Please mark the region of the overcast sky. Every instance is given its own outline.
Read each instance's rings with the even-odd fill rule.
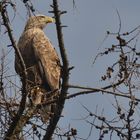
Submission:
[[[76,67],[71,71],[70,80],[71,84],[87,86],[94,87],[99,87],[103,84],[100,79],[101,74],[105,73],[105,68],[115,58],[107,58],[103,59],[101,58],[97,61],[95,65],[92,65],[94,59],[97,54],[105,48],[110,47],[115,39],[107,39],[103,42],[106,35],[106,31],[117,32],[119,27],[119,20],[117,15],[116,8],[118,10],[121,18],[122,26],[122,31],[126,32],[131,30],[140,24],[140,0],[79,0],[75,0],[76,7],[73,7],[72,0],[60,0],[60,7],[68,12],[68,13],[62,16],[62,24],[69,26],[63,29],[66,50],[68,55],[70,66]],[[85,115],[86,111],[82,108],[81,103],[90,108],[94,113],[97,104],[100,112],[103,108],[106,116],[112,116],[111,109],[111,98],[103,95],[94,94],[92,95],[84,96],[76,98],[66,102],[66,107],[63,112],[64,118],[61,119],[60,124],[63,128],[67,128],[70,122],[71,126],[77,128],[79,136],[86,138],[88,134],[88,130],[89,126],[85,123],[81,121],[77,120]],[[12,23],[16,40],[17,40],[22,32],[27,18],[25,8],[23,8],[23,4],[17,1],[17,9],[16,16]],[[48,6],[51,4],[51,0],[33,0],[34,6],[38,13],[53,16],[50,14],[47,12],[52,9]],[[51,24],[45,29],[45,32],[52,42],[58,51],[58,46],[55,28],[55,25]],[[89,139],[90,140],[97,139],[99,134],[94,128],[93,133]],[[5,41],[8,46],[8,40],[0,40],[0,45],[5,47],[4,41]],[[13,60],[12,52],[10,60]],[[12,16],[14,14],[11,12]],[[108,140],[108,138],[105,139]]]

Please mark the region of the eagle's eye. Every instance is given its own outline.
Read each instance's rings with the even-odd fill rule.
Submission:
[[[44,16],[40,16],[40,18],[44,19],[46,17]]]

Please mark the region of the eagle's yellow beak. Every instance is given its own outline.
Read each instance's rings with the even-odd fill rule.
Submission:
[[[55,21],[55,19],[51,17],[46,17],[47,24],[48,23],[54,23]]]

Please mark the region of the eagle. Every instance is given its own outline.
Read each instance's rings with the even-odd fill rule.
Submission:
[[[32,16],[28,19],[23,32],[20,38],[19,39],[17,46],[19,50],[24,61],[25,67],[26,65],[27,79],[28,89],[29,93],[29,97],[33,104],[37,105],[47,100],[47,93],[52,93],[52,92],[60,89],[60,85],[61,69],[59,56],[48,37],[45,34],[43,30],[46,26],[48,23],[52,23],[56,21],[55,20],[54,18],[43,15],[35,15],[37,16]],[[19,61],[17,54],[15,54],[15,69],[16,73],[20,76],[22,82],[23,74],[23,70]]]

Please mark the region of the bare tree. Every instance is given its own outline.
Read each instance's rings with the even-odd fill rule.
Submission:
[[[68,13],[65,11],[61,11],[57,0],[52,0],[52,5],[49,6],[53,9],[49,13],[52,13],[56,20],[56,30],[62,63],[62,81],[60,94],[58,98],[52,100],[45,103],[45,105],[49,105],[56,102],[57,109],[52,116],[48,122],[44,124],[36,111],[36,107],[29,106],[27,102],[28,95],[27,84],[27,77],[26,66],[22,57],[19,50],[18,50],[14,36],[14,29],[12,29],[12,21],[9,15],[8,7],[12,8],[16,13],[16,5],[15,1],[9,0],[2,0],[0,3],[0,11],[1,17],[0,21],[1,25],[1,29],[4,30],[6,35],[9,39],[11,43],[9,46],[13,48],[19,59],[20,64],[23,70],[23,78],[20,86],[20,83],[17,83],[15,79],[16,75],[7,72],[8,67],[7,60],[6,60],[9,54],[9,52],[2,51],[0,65],[0,134],[3,140],[30,139],[36,139],[51,140],[55,135],[59,139],[89,139],[92,133],[94,127],[99,133],[99,140],[103,140],[107,136],[113,140],[115,136],[122,140],[134,140],[140,138],[140,121],[138,113],[139,109],[139,105],[140,99],[138,94],[139,92],[139,66],[140,68],[139,60],[140,52],[137,51],[137,38],[140,32],[139,30],[140,26],[137,27],[129,32],[121,33],[121,21],[120,16],[118,10],[117,13],[120,21],[119,28],[118,32],[114,33],[107,31],[107,37],[114,36],[116,40],[113,41],[118,43],[114,44],[107,48],[102,52],[98,53],[93,62],[94,65],[100,57],[100,59],[105,56],[109,57],[112,53],[115,57],[115,62],[108,67],[105,71],[105,74],[101,75],[101,80],[107,85],[99,88],[82,86],[77,85],[73,85],[69,83],[69,73],[74,68],[69,66],[69,62],[65,48],[62,30],[62,28],[67,26],[62,25],[61,20],[61,15]],[[65,107],[65,100],[73,100],[77,97],[82,95],[85,96],[88,94],[95,94],[95,93],[107,95],[111,96],[114,100],[113,105],[115,114],[112,118],[108,118],[104,115],[106,110],[99,112],[97,107],[95,111],[91,110],[85,105],[81,104],[81,107],[87,112],[85,116],[81,119],[81,125],[83,121],[89,125],[89,132],[87,137],[83,138],[78,134],[77,135],[78,130],[70,126],[69,126],[65,132],[57,125],[61,117],[63,108]],[[29,16],[35,14],[35,10],[32,1],[28,0],[24,0],[22,1],[26,8]],[[125,106],[119,102],[123,99],[125,102]],[[68,89],[76,89],[77,92],[72,92]],[[75,1],[73,1],[73,5],[75,6]],[[42,105],[38,105],[37,108],[38,108]]]

